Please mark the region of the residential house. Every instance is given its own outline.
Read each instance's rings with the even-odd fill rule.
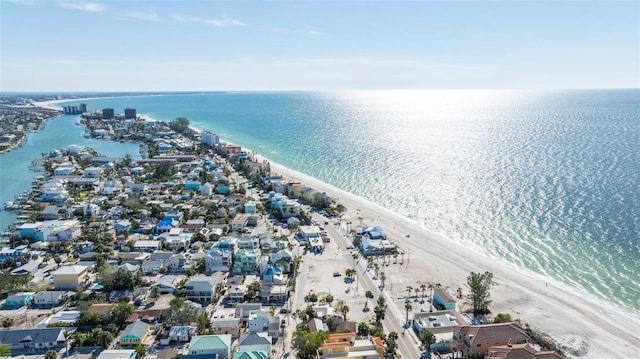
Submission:
[[[105,349],[98,355],[97,359],[136,359],[137,355],[134,349]]]
[[[257,213],[257,206],[256,202],[252,201],[249,201],[244,204],[244,213],[253,214]]]
[[[16,309],[25,306],[29,305],[34,298],[34,292],[18,292],[11,294],[9,294],[5,301],[4,307],[8,309]]]
[[[269,357],[269,352],[263,351],[236,351],[233,355],[233,359],[268,359]]]
[[[225,334],[220,335],[197,335],[192,338],[187,348],[188,354],[180,357],[183,359],[215,358],[218,359],[229,359],[230,357],[231,335]]]
[[[164,275],[158,279],[155,283],[151,285],[152,288],[157,286],[162,294],[166,294],[171,293],[178,288],[178,284],[185,276],[168,275]]]
[[[126,219],[116,222],[114,225],[116,232],[117,235],[122,234],[131,230],[132,226],[132,224],[130,220]]]
[[[523,344],[509,344],[501,346],[495,346],[490,348],[486,357],[486,358],[497,359],[559,359],[563,358],[558,352],[552,351],[547,351],[537,352],[528,342]]]
[[[214,190],[214,186],[207,182],[200,187],[200,194],[206,196],[210,196],[212,195]]]
[[[45,241],[49,235],[53,232],[55,226],[50,223],[37,222],[33,223],[25,223],[17,227],[19,231],[20,237],[29,238],[31,242]]]
[[[353,331],[348,333],[341,333],[329,334],[328,338],[320,347],[318,354],[318,358],[327,359],[333,358],[376,359],[380,359],[384,358],[384,343],[380,338],[371,336],[365,339],[357,339]]]
[[[163,240],[163,248],[166,248],[170,250],[176,249],[176,250],[188,248],[192,237],[192,233],[184,232],[182,228],[171,228],[168,233],[164,233],[160,236]]]
[[[232,338],[237,338],[239,335],[240,319],[236,318],[216,318],[214,317],[211,322],[212,322],[212,328],[216,333],[225,334],[230,334]]]
[[[185,224],[184,224],[179,228],[182,228],[189,231],[194,232],[200,231],[201,229],[205,227],[205,222],[203,218],[195,218],[197,219],[193,219],[187,220]]]
[[[240,335],[238,342],[237,350],[241,352],[258,351],[263,351],[269,353],[271,352],[272,342],[272,338],[267,335],[267,333],[256,333],[248,332]]]
[[[43,353],[49,349],[58,350],[65,347],[65,338],[64,333],[66,332],[70,334],[75,332],[76,328],[70,327],[57,327],[53,328],[21,329],[12,329],[0,331],[0,343],[8,346],[12,353],[19,354],[24,354],[24,351]]]
[[[122,334],[119,339],[119,343],[122,345],[134,345],[139,343],[143,343],[149,333],[151,326],[143,321],[138,320],[133,323],[129,324],[124,330]]]
[[[165,233],[170,231],[171,229],[176,228],[179,226],[180,222],[176,220],[169,219],[165,219],[163,220],[158,222],[155,227],[156,227],[156,232],[159,233]]]
[[[301,242],[305,242],[315,238],[321,238],[321,230],[316,226],[300,226],[298,236]]]
[[[201,276],[191,276],[185,284],[184,289],[186,293],[186,299],[207,305],[215,301],[217,289],[216,279],[213,277],[199,275]]]
[[[263,274],[263,280],[265,283],[278,284],[283,284],[285,279],[283,275],[283,273],[282,269],[278,267],[274,267],[270,265],[266,269]]]
[[[102,188],[100,193],[103,195],[115,195],[119,193],[122,189],[122,185],[119,181],[115,180],[108,180],[103,183]]]
[[[236,255],[234,266],[234,273],[238,274],[242,273],[247,274],[253,273],[257,273],[258,271],[261,255],[260,249],[240,249]]]
[[[197,181],[186,181],[184,185],[184,189],[187,190],[192,190],[196,191],[200,190],[201,186],[201,183]]]
[[[169,341],[186,343],[190,341],[192,337],[196,335],[197,331],[197,327],[187,326],[172,326],[169,331],[168,337]]]
[[[238,237],[237,245],[238,249],[258,249],[259,245],[259,241],[258,238],[254,237],[240,237],[239,239]]]
[[[15,248],[2,248],[0,251],[0,263],[4,264],[4,262],[7,258],[11,257],[14,261],[16,260],[21,256],[26,256],[29,252],[28,246],[26,245],[21,245]]]
[[[230,223],[230,227],[231,231],[240,232],[242,232],[244,227],[247,225],[249,214],[236,214],[233,218]]]
[[[282,268],[283,273],[290,273],[291,269],[291,265],[293,262],[293,256],[292,252],[287,249],[283,249],[269,256],[271,262],[276,266]]]
[[[471,357],[482,357],[487,355],[490,348],[496,346],[502,346],[510,344],[522,344],[527,343],[530,339],[524,330],[514,321],[509,323],[487,324],[461,327],[459,331],[455,333],[453,339],[456,344],[456,349]]]
[[[188,260],[187,256],[181,253],[179,253],[172,256],[166,263],[169,272],[174,273],[185,273],[187,269],[193,266],[193,263],[189,260]]]
[[[155,274],[159,273],[164,266],[164,261],[156,260],[146,260],[148,261],[143,261],[141,265],[141,269],[144,274]]]
[[[52,273],[53,283],[54,288],[59,289],[64,289],[75,290],[81,287],[88,282],[88,267],[83,266],[79,265],[67,265],[60,267]]]
[[[16,268],[11,271],[11,275],[18,275],[33,274],[38,270],[39,264],[38,262],[34,260],[30,260],[30,261]]]
[[[207,274],[209,274],[217,271],[224,272],[229,272],[232,262],[232,253],[228,250],[216,247],[214,247],[209,251],[207,253],[205,259],[205,270]]]
[[[41,215],[43,220],[61,220],[68,217],[68,210],[66,206],[49,205],[42,210]]]
[[[35,328],[44,328],[56,326],[74,326],[80,316],[81,312],[74,310],[63,310],[47,317],[37,324]]]
[[[313,333],[323,331],[328,333],[329,329],[327,325],[322,319],[318,318],[312,318],[307,324],[307,326],[309,330],[309,332]]]
[[[268,313],[261,310],[254,310],[249,313],[249,316],[247,321],[248,331],[254,333],[263,332],[267,332],[270,337],[275,338],[279,338],[280,334],[280,322],[278,318],[274,316],[272,316]]]
[[[88,178],[98,178],[101,176],[103,169],[102,167],[88,167],[83,170],[83,177]]]
[[[35,294],[34,299],[34,304],[37,308],[42,309],[46,309],[56,307],[62,304],[65,300],[66,296],[64,291],[43,291]]]
[[[134,247],[134,251],[140,251],[149,252],[151,253],[157,251],[161,246],[160,244],[161,242],[157,240],[140,240],[135,242]]]
[[[148,253],[131,252],[127,253],[126,252],[124,253],[119,253],[116,258],[116,256],[113,257],[118,259],[121,263],[127,263],[132,264],[137,266],[150,257],[150,254]]]
[[[244,301],[244,297],[247,291],[247,289],[245,285],[234,285],[227,290],[227,294],[230,301],[235,302],[240,302]]]
[[[247,322],[252,311],[259,311],[263,308],[262,307],[261,303],[238,303],[235,309],[235,317],[240,319],[244,322]]]

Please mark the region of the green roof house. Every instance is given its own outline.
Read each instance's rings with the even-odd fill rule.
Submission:
[[[213,359],[230,359],[231,334],[224,334],[222,335],[197,335],[192,338],[188,346],[188,354],[181,357],[183,359],[198,359],[202,358]]]
[[[233,356],[233,359],[268,359],[269,357],[268,353],[265,351],[238,351],[240,352],[235,352]]]

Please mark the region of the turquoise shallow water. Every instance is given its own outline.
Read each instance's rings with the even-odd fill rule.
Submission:
[[[31,188],[33,179],[40,174],[30,170],[29,165],[33,159],[40,157],[42,153],[47,153],[56,149],[65,148],[73,144],[82,145],[93,148],[99,153],[122,157],[128,153],[135,157],[139,157],[139,145],[130,143],[122,143],[85,138],[82,136],[85,130],[76,124],[79,116],[61,116],[47,122],[44,131],[28,134],[28,140],[24,146],[10,152],[0,155],[0,205],[8,201],[13,201],[16,195]],[[0,210],[0,228],[4,231],[16,217],[16,212]]]
[[[120,113],[127,107],[134,107],[142,114],[164,121],[186,116],[196,128],[213,130],[225,140],[256,151],[269,159],[353,193],[406,216],[420,224],[453,240],[576,287],[583,288],[599,297],[636,312],[640,309],[640,90],[580,91],[448,91],[382,91],[319,93],[237,93],[174,95],[86,100],[92,110],[110,106]]]

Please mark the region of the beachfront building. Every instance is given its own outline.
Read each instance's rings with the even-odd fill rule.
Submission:
[[[456,310],[456,300],[443,288],[435,288],[434,292],[433,297],[434,304],[438,304],[446,310]]]
[[[487,357],[493,359],[518,359],[522,358],[531,359],[560,359],[564,357],[554,351],[547,351],[537,352],[530,344],[526,343],[527,344],[509,344],[501,346],[494,346],[489,349]]]
[[[380,255],[388,255],[392,254],[397,253],[397,245],[388,240],[381,237],[373,239],[368,236],[363,235],[360,239],[360,249],[361,253],[365,256]]]
[[[309,241],[313,239],[320,239],[321,237],[321,230],[316,226],[300,226],[298,234],[298,239],[299,237],[300,242],[304,243]]]
[[[514,321],[509,323],[490,324],[469,326],[463,326],[453,337],[457,350],[473,358],[486,356],[491,347],[528,343],[530,339],[524,330]]]

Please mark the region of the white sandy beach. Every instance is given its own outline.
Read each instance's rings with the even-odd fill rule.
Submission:
[[[466,279],[470,272],[493,272],[495,284],[491,291],[492,302],[490,309],[494,315],[498,313],[509,313],[512,317],[530,325],[533,329],[546,334],[559,344],[567,355],[577,358],[640,358],[640,316],[636,313],[625,312],[604,302],[597,302],[592,295],[554,282],[550,279],[464,247],[427,230],[405,218],[370,202],[303,174],[270,162],[272,172],[282,175],[288,179],[299,181],[308,186],[337,198],[348,210],[341,223],[352,222],[352,227],[361,224],[382,226],[392,240],[409,253],[404,266],[387,266],[388,287],[396,297],[406,294],[405,288],[409,285],[414,286],[421,283],[439,283],[453,295],[458,287],[463,288],[463,294],[468,294]],[[469,308],[462,304],[458,310]]]

